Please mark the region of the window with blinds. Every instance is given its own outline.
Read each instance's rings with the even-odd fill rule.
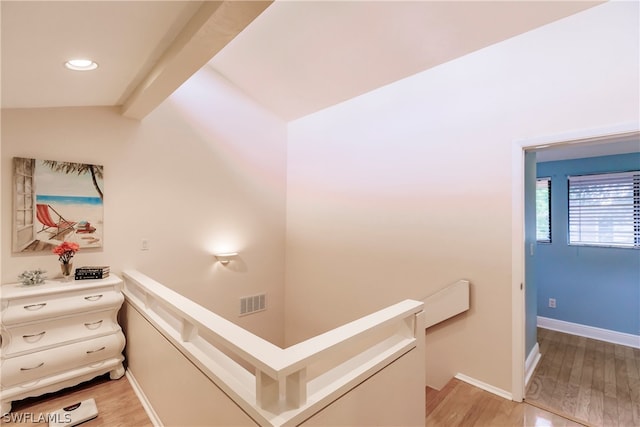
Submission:
[[[536,184],[536,238],[538,242],[545,243],[551,243],[551,214],[550,210],[551,206],[551,178],[538,178]]]
[[[569,176],[569,245],[588,245],[633,248],[640,248],[640,171],[577,176]]]

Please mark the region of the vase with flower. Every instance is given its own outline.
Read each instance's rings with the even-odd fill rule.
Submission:
[[[72,259],[75,254],[79,249],[79,245],[77,243],[64,241],[53,249],[53,253],[57,254],[59,258],[61,265],[61,269],[63,278],[66,282],[71,274],[73,266]]]

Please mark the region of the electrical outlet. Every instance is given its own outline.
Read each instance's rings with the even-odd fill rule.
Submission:
[[[150,243],[148,239],[142,239],[141,242],[141,250],[144,251],[148,251],[150,248]]]
[[[548,305],[551,308],[556,308],[556,299],[554,298],[549,298]]]

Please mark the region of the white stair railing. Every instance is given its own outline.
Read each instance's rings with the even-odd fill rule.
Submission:
[[[424,302],[425,320],[424,327],[428,328],[470,309],[470,282],[467,280],[459,280],[421,300]]]
[[[423,338],[425,321],[422,301],[406,300],[285,349],[280,348],[221,317],[139,272],[130,270],[124,272],[124,292],[128,303],[134,308],[255,421],[265,426],[294,425],[300,423],[417,346],[417,337]]]

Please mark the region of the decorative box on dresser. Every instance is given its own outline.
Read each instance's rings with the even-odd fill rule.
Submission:
[[[124,373],[122,352],[126,341],[116,317],[124,299],[122,292],[122,279],[112,275],[104,279],[60,281],[47,281],[43,284],[29,286],[14,284],[0,285],[1,317],[0,377],[1,385],[0,396],[2,415],[11,411],[11,402],[32,396],[37,396],[81,383],[99,375],[109,372],[112,379],[120,378]]]

